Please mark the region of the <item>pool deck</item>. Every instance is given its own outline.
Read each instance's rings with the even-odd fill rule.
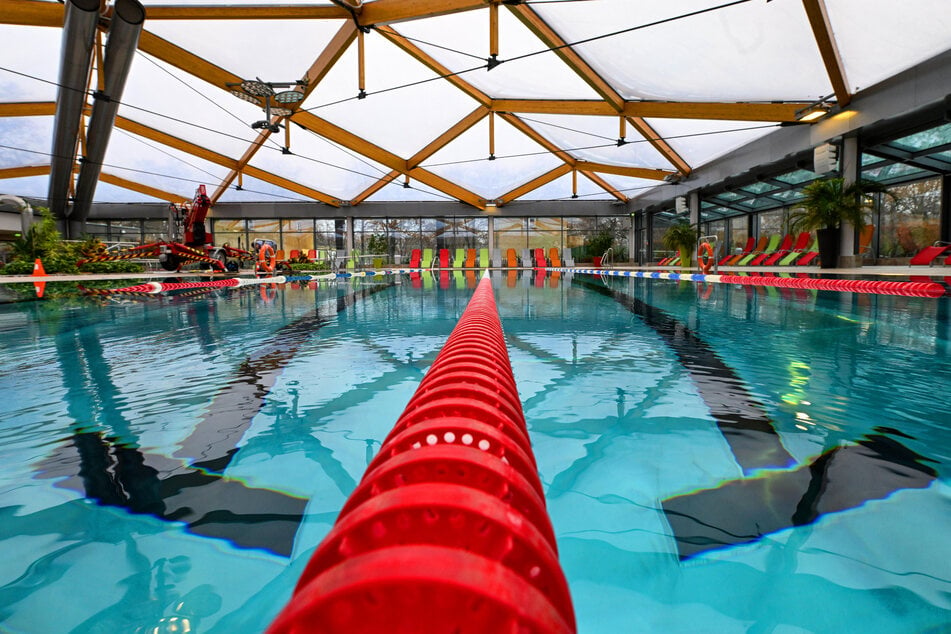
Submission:
[[[951,277],[951,266],[870,266],[851,268],[823,269],[817,266],[787,267],[776,266],[772,267],[726,266],[712,269],[710,274],[738,273],[806,273],[814,275],[897,277],[905,278],[911,276]],[[222,279],[244,276],[253,276],[254,272],[250,269],[237,272],[216,273],[208,271],[184,271],[180,272],[150,271],[139,273],[48,275],[42,276],[22,275],[0,276],[0,284],[43,282],[55,282],[142,279],[150,280],[154,279],[200,277],[214,277]],[[681,272],[678,267],[662,266],[642,266],[621,264],[606,268],[613,270]],[[571,268],[585,269],[591,267],[581,264]],[[688,270],[693,273],[700,273],[699,269],[695,266]],[[531,267],[522,267],[517,270],[532,270]],[[490,270],[509,270],[506,268],[490,268]],[[451,271],[468,270],[450,268]],[[390,269],[400,267],[384,267]]]

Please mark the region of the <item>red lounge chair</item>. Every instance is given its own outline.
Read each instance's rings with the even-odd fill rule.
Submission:
[[[409,268],[421,268],[421,249],[413,249],[411,252],[411,256],[409,264]]]
[[[756,238],[750,236],[743,250],[740,254],[729,254],[722,258],[718,264],[723,265],[731,264],[733,261],[737,261],[751,252],[756,244]]]
[[[795,264],[798,266],[804,266],[810,264],[819,256],[817,239],[814,239],[812,244],[807,252],[803,256],[796,259]]]
[[[311,249],[307,251],[307,259],[312,262],[315,262],[317,259],[317,250],[313,249]]]
[[[793,242],[793,238],[792,234],[786,234],[778,247],[771,251],[755,258],[750,264],[755,265],[769,265],[773,261],[777,260],[785,254],[788,253]]]
[[[547,262],[543,248],[536,248],[534,251],[534,263],[535,267],[539,268],[543,268],[547,267]]]
[[[800,232],[796,239],[795,243],[791,247],[787,245],[784,250],[778,251],[766,259],[763,264],[767,266],[778,264],[782,264],[781,260],[783,260],[791,253],[802,253],[808,245],[810,237],[809,232]]]
[[[439,267],[444,270],[450,266],[450,254],[448,249],[439,249]]]
[[[939,242],[932,246],[926,247],[922,249],[914,256],[910,260],[910,265],[923,265],[928,266],[932,265],[935,260],[946,253],[951,253],[951,244]]]

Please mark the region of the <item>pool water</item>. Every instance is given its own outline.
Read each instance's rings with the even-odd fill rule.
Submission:
[[[493,277],[503,328],[582,634],[629,632],[946,632],[951,618],[951,489],[948,482],[951,459],[951,298],[928,299],[577,275],[538,277],[528,272]],[[464,309],[476,280],[376,277],[307,285],[190,291],[162,296],[74,296],[0,306],[0,632],[261,632],[286,602],[312,550],[326,533]]]

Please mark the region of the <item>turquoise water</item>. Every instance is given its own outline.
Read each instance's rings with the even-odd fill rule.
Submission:
[[[633,279],[534,279],[527,275],[495,278],[497,301],[581,632],[945,632],[951,619],[951,491],[948,484],[951,455],[951,300],[743,288]],[[0,632],[174,632],[261,632],[288,598],[310,553],[326,532],[466,306],[475,280],[410,281],[377,278],[324,285],[194,291],[163,297],[72,297],[0,306]]]

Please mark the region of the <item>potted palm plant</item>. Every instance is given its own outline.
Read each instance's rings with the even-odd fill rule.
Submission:
[[[865,224],[864,214],[870,207],[869,195],[876,193],[892,194],[880,183],[864,179],[847,184],[843,178],[838,177],[814,181],[802,189],[804,197],[790,217],[791,224],[798,231],[815,231],[818,243],[821,268],[834,268],[838,264],[842,224],[845,222],[860,230]]]
[[[671,250],[679,250],[681,257],[681,265],[682,269],[686,269],[690,267],[692,254],[696,248],[698,240],[698,231],[696,226],[684,221],[679,221],[669,227],[663,236],[662,241],[665,248]]]

